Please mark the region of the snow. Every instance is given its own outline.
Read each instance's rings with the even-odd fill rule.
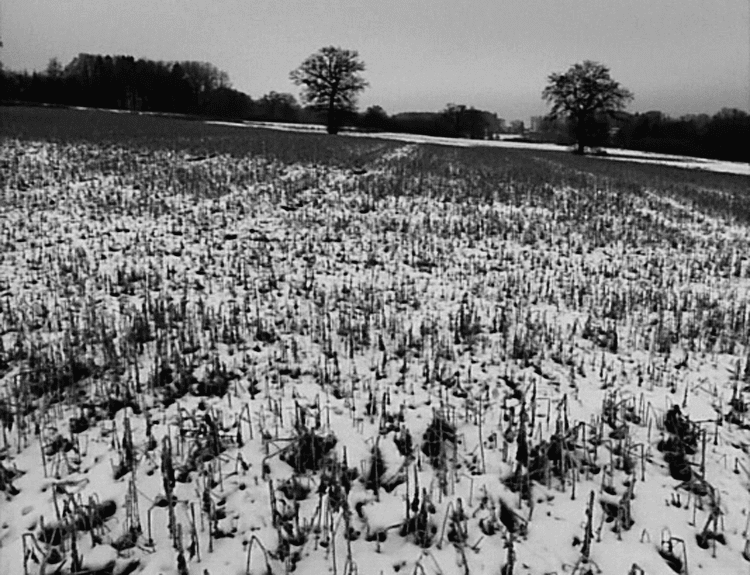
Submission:
[[[675,343],[670,354],[655,351],[655,326],[679,308],[684,322],[712,311],[750,310],[749,277],[725,277],[712,264],[728,253],[746,254],[748,228],[699,214],[685,222],[686,206],[654,193],[631,198],[618,222],[647,213],[696,241],[691,251],[657,244],[638,250],[622,241],[594,248],[581,230],[570,233],[553,208],[490,202],[472,207],[425,196],[385,197],[372,212],[359,209],[370,199],[364,182],[347,171],[329,168],[309,190],[289,190],[314,167],[297,164],[278,167],[268,181],[234,188],[218,198],[159,188],[145,208],[138,190],[101,173],[86,183],[69,181],[7,197],[0,220],[1,347],[56,345],[61,355],[74,331],[98,349],[96,329],[109,329],[113,344],[124,346],[135,317],[150,305],[170,322],[170,344],[200,364],[193,374],[202,379],[215,359],[237,374],[223,398],[186,395],[167,406],[148,387],[156,371],[157,345],[149,341],[133,359],[121,354],[121,370],[83,381],[82,395],[56,405],[36,405],[35,419],[23,438],[15,424],[2,438],[0,463],[23,472],[12,483],[21,492],[0,499],[0,564],[3,574],[24,573],[23,537],[55,522],[62,501],[114,500],[118,508],[93,542],[88,531],[78,534],[78,550],[86,569],[136,569],[146,575],[177,574],[177,562],[167,522],[161,466],[162,441],[171,437],[176,465],[189,459],[193,437],[208,414],[225,430],[226,450],[175,488],[175,510],[190,575],[233,575],[266,573],[265,548],[272,573],[287,572],[272,511],[272,493],[286,522],[307,535],[304,544],[290,546],[299,554],[298,573],[340,573],[498,574],[508,558],[506,527],[486,535],[479,521],[495,518],[503,504],[528,523],[528,535],[515,534],[516,575],[570,574],[580,558],[588,497],[594,491],[592,561],[606,574],[625,575],[635,562],[649,575],[673,573],[657,552],[665,531],[686,541],[691,574],[732,575],[748,571],[742,552],[747,538],[750,432],[735,423],[714,424],[728,411],[738,363],[747,358],[747,345],[738,343],[734,352],[683,349]],[[648,419],[627,423],[636,466],[632,474],[618,468],[618,441],[607,424],[599,447],[577,439],[576,457],[597,459],[598,474],[583,469],[534,483],[531,501],[523,500],[500,481],[513,473],[518,442],[506,417],[513,408],[517,427],[521,401],[508,384],[514,381],[538,417],[530,441],[551,438],[560,413],[594,433],[605,401],[612,397],[641,406]],[[295,417],[300,409],[336,438],[335,457],[358,471],[349,495],[356,540],[346,541],[343,513],[319,514],[321,472],[305,472],[296,479],[311,492],[296,503],[282,494],[281,486],[296,474],[279,454],[295,436]],[[709,516],[710,498],[688,498],[657,449],[665,413],[674,403],[706,426],[705,475],[716,491],[726,543],[702,550],[695,539]],[[137,403],[76,433],[78,448],[40,457],[56,436],[70,437],[70,418],[79,416],[84,399],[105,395],[116,382],[145,386]],[[264,159],[217,157],[194,163],[165,152],[148,158],[154,168],[192,170],[191,176],[258,170]],[[580,335],[589,314],[603,309],[615,294],[625,294],[625,317],[598,322],[616,327],[620,347],[614,352]],[[419,448],[436,411],[442,409],[456,425],[456,442],[445,448],[447,472],[442,476]],[[428,524],[437,531],[428,550],[400,531],[416,494],[429,493]],[[507,358],[507,342],[490,326],[502,311],[511,334],[546,342],[541,354],[529,364]],[[633,528],[618,535],[604,519],[602,504],[620,502],[628,483],[634,482]],[[42,170],[53,157],[71,174],[74,150],[39,143],[24,159],[23,170]],[[419,138],[381,156],[364,178],[388,178],[393,166],[418,154]],[[127,525],[126,500],[135,484],[142,531],[135,547],[115,551]],[[475,308],[478,331],[471,344],[456,342],[456,326],[465,300]],[[127,420],[132,432],[138,467],[114,480]],[[389,490],[366,487],[374,446],[381,450]],[[499,221],[510,233],[471,236],[453,231],[477,221]],[[216,524],[225,537],[214,537],[202,504],[207,482],[211,502],[225,514]],[[466,541],[453,544],[447,534],[459,505],[465,510]],[[23,364],[19,360],[0,378],[0,398],[10,397]],[[416,450],[405,458],[395,442],[401,429],[409,429]],[[516,225],[546,231],[547,238],[524,244]],[[274,343],[258,338],[258,324],[279,335]],[[148,447],[146,414],[151,418],[156,448]],[[575,198],[576,190],[557,189],[557,198]],[[0,143],[0,156],[12,156],[11,142]],[[186,351],[188,335],[197,339],[198,352]],[[565,303],[577,293],[590,304]],[[241,342],[231,342],[231,327],[239,330]],[[40,198],[56,200],[50,205],[33,205]],[[291,199],[300,207],[283,210]]]
[[[99,571],[112,568],[116,562],[118,557],[117,551],[112,547],[108,545],[99,545],[95,547],[87,554],[83,563],[83,567],[91,571]]]
[[[726,161],[675,155],[663,154],[616,148],[606,148],[606,156],[596,156],[597,158],[644,163],[741,175],[750,175],[750,163]],[[359,137],[376,138],[415,144],[427,144],[460,147],[486,147],[519,149],[535,151],[563,151],[570,148],[555,144],[522,142],[514,140],[512,136],[496,140],[480,140],[457,138],[449,138],[411,134],[384,132],[361,132],[344,130],[339,134],[349,137]],[[320,125],[247,121],[243,122],[207,121],[208,124],[238,127],[273,129],[284,131],[325,133],[325,127]]]

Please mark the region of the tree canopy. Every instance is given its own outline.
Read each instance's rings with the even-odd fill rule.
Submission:
[[[302,86],[302,98],[304,102],[323,109],[327,112],[327,127],[329,133],[337,133],[342,112],[350,112],[356,110],[356,96],[369,84],[359,73],[365,71],[365,64],[360,59],[357,51],[343,49],[339,47],[329,46],[321,49],[304,60],[301,65],[290,73],[290,79],[297,85]]]
[[[345,123],[362,129],[412,133],[443,137],[493,138],[502,133],[524,133],[525,125],[519,121],[508,123],[493,113],[462,104],[448,104],[443,110],[432,112],[401,112],[391,115],[375,104],[359,115],[356,111],[356,97],[368,83],[359,75],[365,69],[356,52],[328,46],[310,57],[290,75],[303,89],[306,105],[300,105],[292,94],[271,91],[257,99],[233,88],[227,73],[207,62],[183,61],[156,61],[124,55],[79,54],[66,64],[53,57],[44,70],[31,72],[7,70],[0,61],[0,103],[39,103],[173,113],[247,120],[328,124],[333,132]],[[672,118],[658,111],[630,114],[622,109],[633,95],[612,79],[607,68],[595,62],[585,61],[562,73],[551,74],[542,95],[553,106],[550,115],[533,118],[527,138],[564,144],[578,143],[578,151],[605,143],[622,148],[748,162],[750,116],[745,110],[726,108],[713,115],[701,114]]]
[[[231,88],[227,73],[206,62],[168,62],[139,59],[125,55],[102,55],[81,53],[64,66],[55,57],[50,60],[44,73],[9,72],[0,74],[3,88],[0,97],[10,100],[118,109],[196,114],[234,118],[248,116],[253,108],[250,96]]]
[[[599,144],[607,135],[608,127],[606,116],[624,109],[626,104],[633,98],[633,94],[611,78],[609,69],[601,63],[587,60],[582,63],[573,64],[565,73],[552,73],[548,78],[548,83],[542,93],[542,98],[552,104],[551,118],[565,117],[569,121],[578,146],[578,152],[583,153],[586,146]]]

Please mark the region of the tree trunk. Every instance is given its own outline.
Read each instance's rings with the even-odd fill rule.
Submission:
[[[577,147],[575,153],[582,155],[585,155],[586,135],[586,128],[585,124],[586,120],[586,116],[582,114],[580,115],[576,115],[574,122],[574,133]]]
[[[336,92],[332,93],[328,103],[327,126],[327,130],[328,134],[338,134],[339,128],[337,118],[337,111],[335,107],[335,93]]]

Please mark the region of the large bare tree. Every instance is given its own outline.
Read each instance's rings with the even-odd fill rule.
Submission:
[[[633,99],[633,94],[611,78],[609,69],[600,63],[587,60],[582,63],[573,64],[566,73],[553,73],[548,78],[548,84],[542,92],[542,98],[552,104],[551,118],[565,117],[569,121],[578,146],[577,151],[582,154],[586,146],[595,145],[607,129],[605,117],[625,108],[626,103]]]
[[[301,65],[290,73],[291,80],[297,85],[303,86],[302,100],[327,112],[327,129],[330,134],[337,134],[340,124],[341,112],[356,110],[356,97],[368,84],[359,73],[365,71],[365,64],[359,58],[357,51],[343,49],[339,47],[329,46],[321,49],[304,60]]]

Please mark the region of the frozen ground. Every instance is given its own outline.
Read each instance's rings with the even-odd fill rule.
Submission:
[[[747,228],[702,215],[656,193],[633,196],[603,190],[553,189],[545,205],[466,199],[473,172],[456,165],[453,179],[407,172],[421,149],[410,143],[371,161],[361,173],[310,165],[282,165],[259,158],[197,157],[43,143],[0,146],[0,157],[26,177],[9,180],[0,208],[0,413],[3,424],[0,464],[6,475],[0,507],[0,573],[72,573],[74,554],[82,558],[78,573],[213,574],[282,573],[492,575],[529,575],[583,573],[668,575],[684,554],[690,574],[733,575],[750,572],[746,547],[750,505],[746,411],[750,269]],[[689,415],[695,444],[676,480],[659,442],[673,436],[664,415],[674,403]],[[303,440],[312,437],[337,439],[325,459]],[[40,385],[69,390],[61,403],[28,391]],[[593,497],[589,561],[582,561],[589,497]],[[91,513],[97,502],[113,501],[112,514]],[[75,376],[73,359],[91,366],[87,377]],[[235,185],[237,174],[252,174],[254,184]],[[174,490],[172,527],[166,490]],[[506,486],[517,473],[522,491]]]
[[[599,158],[626,161],[632,161],[677,167],[743,175],[750,175],[750,164],[741,162],[733,162],[692,157],[646,152],[615,148],[606,148],[607,156]],[[478,140],[455,138],[447,138],[410,134],[381,132],[367,133],[343,130],[342,135],[357,137],[379,138],[410,143],[420,143],[462,147],[481,146],[532,150],[553,151],[566,150],[565,146],[547,143],[531,143],[514,141],[514,136],[510,135],[499,140]],[[302,124],[246,121],[247,122],[237,122],[208,121],[209,124],[243,127],[255,127],[288,131],[311,132],[325,132],[325,126]]]

